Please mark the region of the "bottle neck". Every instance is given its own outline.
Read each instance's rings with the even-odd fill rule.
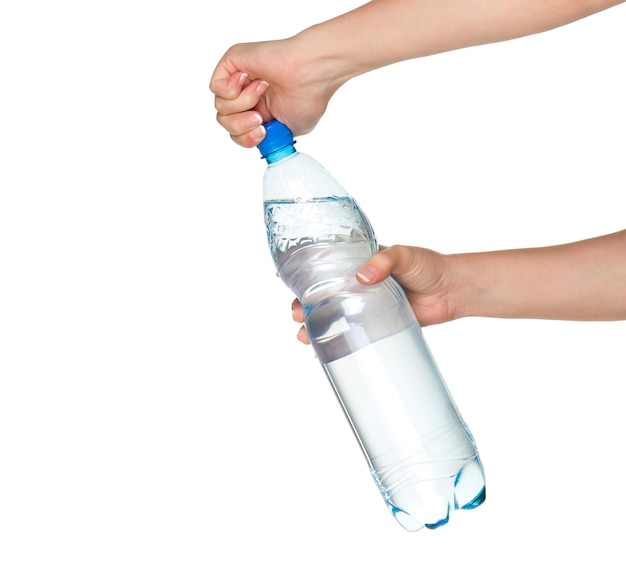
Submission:
[[[296,152],[295,147],[291,144],[270,153],[264,157],[268,164],[272,164],[295,153]]]

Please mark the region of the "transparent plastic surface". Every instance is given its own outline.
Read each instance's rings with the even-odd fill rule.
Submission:
[[[409,530],[418,530],[424,526],[435,528],[447,523],[451,510],[475,508],[485,500],[485,490],[483,472],[473,439],[457,411],[427,349],[418,326],[414,326],[364,347],[349,355],[323,365],[366,456],[373,476],[388,506],[400,524]]]
[[[301,301],[305,314],[305,323],[311,343],[328,377],[365,456],[376,484],[393,515],[404,528],[411,531],[447,524],[451,510],[475,508],[485,500],[484,474],[475,443],[469,430],[461,418],[426,344],[415,316],[401,287],[391,277],[377,285],[363,286],[355,278],[356,271],[377,249],[376,239],[370,223],[357,204],[319,164],[306,155],[297,153],[268,167],[264,187],[266,228],[271,254],[280,277]]]

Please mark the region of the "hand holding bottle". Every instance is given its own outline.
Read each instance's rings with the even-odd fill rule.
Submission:
[[[380,251],[370,258],[357,272],[357,278],[363,285],[372,285],[380,282],[392,275],[403,288],[414,312],[422,326],[446,322],[456,318],[454,308],[450,306],[448,282],[450,275],[446,256],[426,248],[395,245],[387,248],[381,247]],[[298,299],[295,299],[292,305],[293,317],[296,322],[304,322],[302,307]],[[306,345],[310,342],[303,326],[298,333],[298,339]]]
[[[405,291],[412,308],[422,326],[437,324],[468,316],[507,318],[529,318],[590,321],[626,319],[626,229],[611,234],[553,246],[454,254],[442,254],[425,248],[397,245],[383,249],[371,257],[357,272],[357,280],[366,285],[373,285],[392,275]],[[303,316],[300,304],[297,298],[292,305],[293,319],[302,324]],[[300,342],[309,343],[306,331],[302,327],[297,335]]]

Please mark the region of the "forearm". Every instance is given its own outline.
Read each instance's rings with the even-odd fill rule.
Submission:
[[[371,70],[401,61],[472,46],[507,40],[553,29],[619,4],[625,0],[373,0],[357,9],[303,31],[298,37],[306,47],[304,52],[310,55],[316,66],[325,66],[327,75],[334,81],[336,88],[351,78]]]
[[[563,245],[549,247],[453,255],[446,257],[456,281],[450,285],[455,316],[480,316],[510,318],[534,318],[576,320],[626,320],[626,230],[613,234]]]

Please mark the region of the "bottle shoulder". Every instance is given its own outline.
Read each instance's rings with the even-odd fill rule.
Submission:
[[[292,200],[311,200],[334,196],[339,198],[350,195],[335,177],[320,163],[312,157],[303,153],[297,152],[279,161],[268,165],[264,174],[263,185],[263,197],[265,201]]]

